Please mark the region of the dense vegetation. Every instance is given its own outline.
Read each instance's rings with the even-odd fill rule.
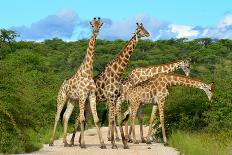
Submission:
[[[79,66],[86,52],[88,40],[82,40],[74,42],[65,42],[57,38],[50,40],[46,40],[40,43],[27,41],[9,42],[1,40],[0,49],[0,152],[16,153],[21,152],[29,152],[39,148],[41,144],[49,140],[54,121],[54,117],[56,110],[56,97],[59,88],[64,79],[75,73],[75,69]],[[123,76],[125,76],[135,67],[152,65],[165,63],[184,58],[192,58],[191,72],[190,76],[208,82],[215,81],[216,85],[215,95],[212,102],[208,101],[206,96],[203,91],[187,88],[176,87],[171,89],[166,108],[166,116],[165,114],[167,132],[171,135],[171,133],[181,133],[179,130],[189,133],[206,133],[209,135],[214,135],[215,142],[226,147],[231,147],[231,142],[227,139],[232,138],[232,41],[227,39],[221,40],[215,40],[208,38],[203,38],[190,41],[183,39],[160,40],[156,41],[144,40],[140,41],[136,48],[126,71]],[[121,40],[111,41],[97,40],[95,51],[94,64],[94,76],[103,69],[105,64],[112,60],[126,42]],[[151,108],[147,107],[143,111],[145,116],[144,123],[148,120]],[[99,104],[98,109],[100,118],[105,107]],[[73,125],[75,115],[73,114],[70,121]],[[170,136],[172,140],[174,136]]]

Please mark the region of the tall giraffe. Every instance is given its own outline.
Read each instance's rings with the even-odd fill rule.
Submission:
[[[188,76],[189,76],[190,71],[189,66],[190,68],[190,59],[186,59],[184,60],[180,60],[165,64],[152,66],[142,67],[135,68],[127,77],[121,80],[121,86],[122,88],[120,96],[117,101],[118,102],[116,103],[121,105],[125,100],[124,96],[128,89],[134,85],[147,80],[157,74],[162,73],[166,73],[173,72],[177,69],[182,69],[187,77]],[[141,112],[141,108],[139,108],[138,111],[137,116],[138,114],[138,121],[140,125],[140,134],[142,142],[146,142],[145,138],[143,136],[142,116]],[[129,141],[130,139],[130,137],[128,137],[128,127],[126,123],[125,125],[125,136]],[[128,109],[124,114],[125,116],[128,112],[129,113]],[[130,131],[131,133],[131,129],[130,127]]]
[[[146,29],[144,27],[142,23],[136,23],[137,25],[136,31],[128,42],[117,56],[117,57],[107,64],[104,70],[93,79],[95,79],[96,87],[96,91],[97,101],[107,101],[107,105],[109,114],[109,120],[111,135],[111,140],[112,148],[115,149],[117,148],[117,145],[115,144],[114,135],[115,108],[116,100],[120,93],[119,89],[120,83],[120,77],[125,69],[129,61],[131,55],[134,49],[138,42],[139,38],[144,37],[149,37],[150,35]],[[128,148],[125,138],[122,137],[124,146],[124,148]],[[74,139],[76,130],[76,126],[75,125],[73,136],[71,140],[73,143]],[[77,119],[75,124],[78,124],[78,119]]]
[[[199,80],[193,79],[182,75],[169,73],[169,74],[165,73],[161,73],[161,74],[156,75],[152,78],[151,78],[146,81],[140,83],[129,89],[125,95],[126,100],[129,102],[130,114],[130,118],[132,126],[133,140],[134,143],[138,143],[135,136],[135,131],[134,120],[138,109],[142,104],[151,103],[153,104],[152,114],[151,115],[149,123],[149,128],[147,136],[147,140],[149,144],[150,142],[150,138],[152,129],[152,125],[155,119],[157,111],[159,108],[160,120],[160,121],[162,129],[163,138],[165,145],[167,142],[167,140],[164,125],[164,106],[167,96],[169,95],[168,88],[172,86],[178,86],[191,87],[201,89],[205,92],[208,97],[209,100],[211,101],[213,95],[214,89],[213,83],[209,84],[207,84]],[[119,114],[120,110],[120,106],[119,108],[117,104],[117,113]],[[126,121],[129,119],[125,120]]]
[[[54,127],[53,134],[49,145],[52,146],[53,144],[55,134],[58,121],[59,121],[60,115],[61,112],[66,101],[68,102],[67,105],[67,110],[65,111],[63,119],[64,119],[64,139],[63,137],[64,146],[69,146],[66,139],[67,133],[67,127],[69,118],[72,112],[77,100],[79,100],[80,117],[81,131],[81,142],[80,146],[85,149],[84,134],[84,126],[85,118],[84,114],[85,104],[86,99],[90,100],[89,101],[95,124],[99,137],[101,145],[101,148],[106,148],[106,147],[102,138],[102,137],[99,126],[99,121],[96,110],[96,95],[95,97],[96,86],[93,79],[93,61],[95,41],[100,29],[103,24],[98,16],[98,21],[95,17],[90,23],[92,27],[92,35],[89,41],[89,45],[87,49],[87,53],[83,61],[83,62],[77,70],[75,74],[70,78],[65,80],[61,86],[58,94],[57,103],[57,110]]]

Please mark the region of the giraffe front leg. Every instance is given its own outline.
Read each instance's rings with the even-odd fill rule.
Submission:
[[[131,142],[131,137],[129,137],[128,130],[128,121],[130,117],[130,112],[131,110],[129,106],[128,110],[124,113],[124,118],[122,122],[123,125],[124,123],[125,129],[125,138],[127,142]]]
[[[71,137],[70,144],[72,146],[74,146],[74,143],[75,135],[77,131],[77,126],[78,128],[80,118],[78,114],[77,115],[74,126],[72,138]]]
[[[70,146],[67,141],[67,131],[68,123],[69,119],[74,107],[74,101],[69,100],[67,104],[67,106],[66,110],[64,114],[63,121],[64,119],[64,135],[63,139],[64,147]]]
[[[107,137],[108,141],[111,141],[111,136],[110,129],[111,131],[110,118],[109,120],[110,116],[108,111],[108,130]]]
[[[84,113],[85,107],[85,103],[86,97],[85,99],[84,97],[80,99],[79,103],[80,115],[79,113],[80,117],[80,121],[81,131],[80,147],[82,148],[86,148],[86,147],[84,139],[84,132],[85,126],[84,128],[85,124],[84,126],[85,122],[85,118]]]
[[[54,139],[55,135],[58,122],[60,118],[60,115],[65,103],[67,96],[64,94],[59,93],[58,95],[57,104],[57,110],[55,118],[54,129],[53,127],[53,132],[52,136],[50,140],[49,146],[53,146],[54,144]]]
[[[147,139],[147,143],[146,141],[147,144],[151,144],[151,140],[152,126],[154,122],[154,121],[156,118],[157,111],[158,109],[157,105],[153,105],[153,107],[151,115],[149,122],[149,128],[146,139]]]
[[[128,144],[127,146],[127,141],[124,135],[124,133],[122,125],[123,124],[121,118],[121,103],[122,103],[119,98],[116,103],[116,110],[117,120],[119,127],[121,135],[122,140],[124,147],[124,149],[129,149]]]
[[[114,139],[114,126],[115,122],[114,124],[115,117],[115,113],[114,115],[115,111],[114,102],[113,101],[109,101],[109,105],[108,103],[109,107],[109,112],[108,110],[109,114],[110,128],[111,135],[111,139],[112,149],[117,149],[117,146]]]
[[[158,101],[158,105],[160,116],[160,121],[162,129],[163,140],[165,145],[167,145],[167,141],[165,129],[164,124],[164,100],[160,100],[162,101]]]
[[[137,116],[138,116],[138,120],[140,127],[140,133],[141,141],[142,143],[146,143],[146,141],[143,135],[143,127],[142,120],[142,116],[141,105],[138,109]]]
[[[96,97],[94,92],[90,94],[89,98],[90,102],[90,106],[92,113],[94,121],[97,131],[98,137],[99,135],[99,140],[101,145],[100,148],[102,149],[106,149],[106,145],[104,143],[100,129],[100,124],[99,126],[100,122],[97,114],[96,103]]]
[[[115,128],[114,131],[115,129],[116,139],[114,140],[119,141],[120,141],[117,129],[117,126],[116,119],[114,120],[115,124],[114,123],[115,127],[114,125]],[[115,110],[115,117],[117,115],[116,111],[116,107]]]
[[[130,119],[131,121],[131,125],[133,137],[133,143],[135,144],[139,144],[139,142],[140,141],[136,140],[135,129],[135,117],[137,112],[137,108],[134,107],[134,109],[132,106],[131,111]]]

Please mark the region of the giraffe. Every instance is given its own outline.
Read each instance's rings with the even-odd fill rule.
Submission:
[[[115,144],[114,135],[115,112],[115,110],[116,100],[119,95],[120,77],[125,69],[129,61],[130,57],[133,52],[134,49],[138,42],[139,38],[144,37],[149,37],[150,35],[146,29],[144,27],[142,23],[136,23],[137,25],[136,31],[128,42],[120,52],[115,59],[114,59],[107,64],[104,70],[95,77],[96,89],[97,102],[98,101],[107,101],[107,105],[109,114],[109,124],[110,128],[111,138],[112,149],[116,149],[117,145]],[[71,140],[73,144],[76,130],[76,125],[74,128],[73,136]],[[128,147],[124,137],[122,137],[125,150]],[[76,123],[74,124],[78,124],[79,119],[76,119]]]
[[[106,147],[102,138],[102,137],[99,126],[99,121],[96,110],[96,98],[95,94],[96,86],[93,79],[93,61],[95,41],[100,29],[103,24],[98,16],[98,19],[94,18],[90,23],[92,27],[92,33],[91,37],[89,41],[89,45],[87,49],[87,52],[82,64],[80,66],[77,70],[75,74],[70,78],[65,80],[61,86],[58,94],[57,103],[57,110],[53,132],[53,134],[49,145],[52,146],[53,144],[55,134],[58,121],[59,121],[61,111],[66,101],[67,101],[67,108],[64,114],[64,139],[63,137],[64,146],[69,146],[66,139],[67,133],[67,127],[69,118],[72,112],[77,100],[79,100],[80,117],[81,131],[81,145],[80,143],[81,148],[85,148],[84,135],[84,126],[85,118],[84,114],[85,106],[85,102],[88,98],[89,101],[95,124],[101,145],[101,148],[106,148]]]
[[[122,88],[120,96],[117,102],[121,102],[117,104],[121,104],[125,101],[124,96],[124,95],[130,87],[139,83],[147,80],[157,74],[162,73],[166,73],[173,72],[177,69],[182,69],[187,77],[188,75],[189,77],[190,69],[190,63],[191,59],[183,59],[185,60],[180,60],[165,64],[152,66],[142,67],[135,68],[127,77],[121,80],[121,86]],[[143,136],[142,116],[141,112],[141,108],[138,108],[138,114],[137,112],[138,120],[138,121],[140,125],[140,134],[141,140],[144,144],[146,142],[145,138]],[[128,126],[129,125],[125,124],[125,136],[130,142],[131,138],[129,137],[128,136]],[[129,112],[128,110],[124,113],[125,117]],[[130,128],[130,134],[132,130],[131,129],[133,128]]]
[[[135,136],[135,132],[134,121],[137,110],[141,105],[148,103],[152,103],[153,105],[152,113],[150,119],[149,124],[149,128],[147,136],[147,140],[149,144],[151,142],[150,137],[151,137],[152,125],[156,117],[157,110],[159,110],[161,127],[162,127],[163,140],[165,144],[167,144],[167,140],[164,125],[164,106],[167,96],[169,95],[168,88],[172,86],[178,86],[191,87],[200,89],[204,91],[208,97],[209,100],[211,101],[214,91],[214,83],[208,84],[205,83],[199,80],[187,77],[182,75],[170,73],[169,74],[165,73],[162,73],[157,75],[130,88],[125,95],[126,100],[129,102],[130,114],[130,118],[132,126],[133,141],[134,143],[138,143]],[[116,106],[118,115],[120,111],[120,108],[117,104]],[[128,119],[121,121],[127,121]]]

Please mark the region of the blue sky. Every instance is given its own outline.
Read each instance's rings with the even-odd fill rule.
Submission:
[[[38,40],[49,39],[55,37],[59,37],[68,40],[75,40],[89,37],[90,32],[90,28],[87,22],[97,15],[104,20],[105,24],[102,28],[99,38],[108,40],[121,39],[128,39],[134,31],[136,22],[142,22],[151,34],[150,39],[154,40],[185,37],[190,38],[208,37],[217,38],[228,38],[232,39],[232,0],[226,0],[215,1],[211,0],[129,0],[116,0],[118,1],[106,0],[91,1],[85,0],[41,0],[37,1],[27,0],[6,0],[1,2],[0,17],[0,28],[14,29],[19,32],[21,36],[19,39],[26,40]]]

